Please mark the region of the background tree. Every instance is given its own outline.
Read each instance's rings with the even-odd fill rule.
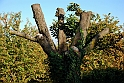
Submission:
[[[17,13],[9,13],[5,14],[5,13],[0,15],[0,77],[1,83],[3,80],[3,83],[26,83],[30,80],[32,79],[43,78],[44,80],[48,79],[49,81],[48,72],[48,64],[45,64],[44,62],[47,57],[47,55],[43,52],[42,48],[38,44],[34,42],[30,42],[30,41],[20,37],[13,35],[9,34],[9,30],[11,29],[12,30],[21,31],[22,33],[29,34],[32,36],[33,36],[37,33],[37,29],[31,25],[31,24],[27,19],[27,22],[23,30],[20,30],[19,27],[21,20],[21,12]],[[47,79],[44,79],[45,78]]]
[[[109,27],[110,31],[110,33],[105,36],[104,37],[99,39],[96,44],[97,44],[95,48],[90,52],[85,57],[83,61],[84,61],[84,63],[86,62],[86,64],[83,64],[82,63],[83,67],[82,69],[89,70],[93,70],[94,68],[97,69],[95,68],[100,68],[104,69],[108,67],[115,67],[119,69],[124,69],[123,63],[124,61],[124,55],[123,57],[124,53],[123,46],[124,44],[122,28],[124,26],[120,25],[119,27],[118,23],[119,21],[112,16],[110,16],[110,12],[108,15],[104,15],[104,18],[101,19],[99,15],[97,13],[94,18],[93,18],[91,23],[92,23],[91,27],[89,29],[89,36],[87,43],[91,37],[94,36],[95,33],[99,33],[97,32],[98,31],[105,27]],[[88,63],[93,63],[89,65]],[[97,28],[97,31],[96,30]]]

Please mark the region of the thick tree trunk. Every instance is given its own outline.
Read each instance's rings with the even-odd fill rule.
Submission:
[[[34,17],[36,23],[38,27],[39,33],[42,34],[43,37],[41,39],[37,39],[38,41],[37,42],[42,46],[44,51],[49,55],[50,55],[51,50],[52,52],[56,52],[56,47],[51,37],[46,24],[43,13],[40,7],[40,4],[34,4],[32,5],[31,5]],[[38,36],[37,38],[39,38]]]
[[[74,45],[78,46],[75,44],[77,44],[79,40],[83,39],[83,40],[85,44],[87,33],[88,26],[89,28],[91,14],[93,12],[82,12],[80,15],[80,20],[79,27],[73,41],[72,46]]]

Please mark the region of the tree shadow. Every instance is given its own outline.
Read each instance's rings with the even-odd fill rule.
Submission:
[[[95,69],[91,71],[88,73],[84,73],[83,77],[82,78],[82,83],[124,83],[124,70],[119,70],[115,68],[109,68],[105,69]]]

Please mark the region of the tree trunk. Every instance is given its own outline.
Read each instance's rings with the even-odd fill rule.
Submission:
[[[63,30],[64,26],[64,16],[65,14],[64,9],[60,8],[57,8],[56,15],[54,15],[58,17],[58,27],[59,25],[58,34],[58,50],[60,54],[65,51],[67,50],[66,40],[66,36]]]
[[[79,27],[75,36],[74,40],[73,40],[72,46],[75,45],[77,46],[76,44],[78,43],[78,41],[82,39],[84,44],[86,40],[86,36],[87,36],[87,29],[88,29],[90,23],[90,17],[91,17],[91,14],[92,12],[83,12],[80,14],[80,23],[79,23]],[[83,39],[82,38],[83,38]]]
[[[56,52],[56,47],[51,37],[46,24],[43,13],[40,7],[40,4],[34,4],[32,5],[31,5],[34,17],[32,18],[34,18],[36,23],[38,27],[39,33],[42,34],[42,37],[36,37],[37,39],[37,41],[41,46],[45,52],[46,53],[49,55],[50,55],[51,50],[52,52]]]

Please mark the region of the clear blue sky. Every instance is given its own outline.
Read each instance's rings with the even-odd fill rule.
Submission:
[[[65,9],[66,10],[67,5],[71,2],[75,2],[79,4],[80,4],[81,8],[84,10],[88,10],[88,11],[90,10],[96,13],[98,13],[102,16],[104,14],[113,13],[110,15],[117,17],[120,21],[119,25],[124,23],[124,0],[0,0],[0,13],[6,12],[4,13],[11,12],[17,12],[21,11],[22,13],[22,17],[23,23],[21,24],[25,24],[26,22],[26,18],[30,18],[29,19],[34,26],[35,24],[35,22],[33,18],[31,17],[33,17],[32,13],[31,4],[38,3],[40,4],[45,17],[46,22],[48,26],[51,25],[52,21],[55,17],[55,12],[57,7],[60,7]],[[21,27],[22,29],[22,26]]]

